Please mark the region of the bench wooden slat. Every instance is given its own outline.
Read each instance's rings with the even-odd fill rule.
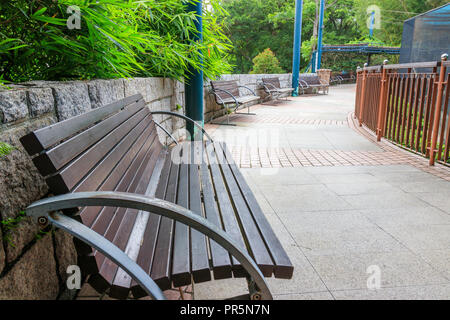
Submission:
[[[64,142],[58,145],[49,151],[39,155],[32,160],[43,176],[54,173],[106,135],[111,131],[140,110],[145,107],[145,102],[142,100],[139,101],[128,106],[121,112],[116,113],[112,116]]]
[[[74,117],[37,130],[21,138],[20,140],[27,152],[31,155],[38,153],[86,128],[123,108],[130,103],[136,102],[142,98],[142,94],[137,94],[117,101],[108,105],[101,107]]]
[[[123,124],[114,130],[98,142],[87,151],[68,165],[57,174],[49,177],[46,181],[54,192],[59,193],[66,193],[72,190],[76,185],[89,171],[93,167],[109,153],[111,153],[114,147],[123,139],[128,139],[130,143],[139,136],[139,135],[151,122],[151,116],[148,109],[144,109],[137,113]]]
[[[190,229],[191,235],[191,266],[193,279],[195,283],[205,282],[211,280],[211,276],[206,238],[205,235],[194,229]],[[201,159],[203,147],[198,143],[193,143],[191,146],[191,163],[189,166],[189,190],[190,196],[189,205],[189,209],[195,213],[204,217],[202,205],[201,186],[201,180],[199,167],[199,163],[197,159]]]
[[[150,213],[149,219],[143,236],[141,249],[138,256],[137,261],[138,265],[142,267],[144,271],[150,274],[155,255],[155,250],[156,248],[158,231],[160,227],[161,220],[161,216]],[[160,175],[155,194],[155,198],[164,199],[166,193],[171,165],[170,155],[165,152],[160,153],[164,155],[164,159],[159,159],[164,162]],[[146,296],[146,292],[133,280],[131,284],[131,289],[134,297],[142,297]]]
[[[157,139],[156,134],[156,129],[154,123],[152,122],[141,132],[137,131],[138,138],[130,145],[129,141],[133,139],[131,134],[125,139],[115,146],[111,153],[106,156],[101,161],[73,190],[73,192],[79,192],[93,190],[97,190],[103,181],[110,177],[109,176],[114,174],[119,164],[126,160],[129,153],[136,153],[145,145],[149,147],[150,143]],[[144,155],[140,156],[144,158]]]
[[[110,227],[105,235],[105,237],[111,241],[122,250],[124,250],[128,243],[138,214],[138,210],[132,209],[118,208],[116,214],[120,218],[115,221],[119,221],[117,231],[115,231]],[[152,154],[149,149],[144,150],[145,157],[139,164],[138,168],[135,170],[135,174],[127,191],[140,194],[144,194],[147,190],[150,179],[152,175],[152,171],[146,171]],[[118,270],[118,266],[110,260],[105,258],[104,256],[97,252],[94,255],[99,255],[98,262],[101,266],[99,271],[101,275],[108,283],[112,283]],[[120,294],[125,295],[128,291],[123,288],[116,288],[120,297]]]
[[[94,231],[102,235],[112,242],[125,214],[126,208],[104,207],[97,215],[97,217],[91,227]],[[115,191],[132,192],[136,192],[136,184],[132,183],[140,178],[136,174],[141,164],[145,161],[144,155],[150,150],[142,149],[135,158],[122,178]],[[96,271],[102,266],[105,258],[102,254],[95,252],[94,257],[98,268]]]
[[[162,290],[168,290],[171,286],[171,280],[170,278],[171,268],[170,260],[172,256],[173,246],[173,235],[174,221],[166,217],[162,217],[161,219],[157,242],[151,271],[150,275]],[[173,203],[176,203],[176,196],[179,173],[179,165],[172,163],[170,171],[169,179],[165,197],[164,199]]]
[[[142,246],[142,242],[144,238],[144,233],[149,223],[152,223],[151,218],[156,215],[143,211],[139,211],[137,217],[136,222],[129,238],[125,252],[133,261],[137,261]],[[150,152],[150,159],[148,161],[141,180],[145,182],[149,181],[144,194],[150,197],[155,196],[156,188],[162,167],[162,159],[158,152]],[[127,272],[120,268],[118,268],[111,287],[111,291],[113,296],[124,299],[127,297],[131,287],[132,282],[132,278]]]
[[[226,144],[222,143],[222,148],[230,164],[230,167],[233,173],[250,210],[264,240],[276,265],[275,267],[274,274],[276,278],[291,279],[293,272],[293,266],[288,256],[263,213],[253,193],[244,178],[241,172],[233,160],[232,156],[226,147]]]
[[[268,277],[272,276],[273,270],[273,262],[262,238],[244,199],[228,163],[221,161],[220,165],[225,181],[227,181],[227,186],[242,229],[243,233],[246,237],[247,243],[251,253],[255,261],[264,275]],[[217,141],[214,144],[216,154],[224,154],[222,147]]]
[[[201,165],[201,176],[203,197],[204,207],[206,219],[222,230],[223,228],[216,201],[210,172],[206,163]],[[213,240],[209,240],[210,245],[214,279],[221,279],[230,278],[232,273],[232,267],[229,253],[222,247]]]
[[[144,156],[144,152],[150,149],[157,154],[161,151],[162,146],[157,140],[158,138],[153,124],[153,129],[150,133],[150,136],[142,135],[136,143],[126,152],[124,157],[119,162],[116,167],[112,167],[106,179],[98,185],[98,183],[93,185],[86,183],[82,183],[73,191],[77,192],[93,190],[108,191],[125,191],[128,186],[126,182],[118,183],[127,175],[125,174],[132,163],[139,163]],[[97,219],[97,224],[94,229],[101,234],[105,231],[115,209],[110,207],[107,208],[95,206],[97,207],[86,207],[81,209],[79,216],[84,224],[91,227],[93,223]],[[86,255],[92,252],[91,247],[86,245],[82,241],[75,240],[75,243],[78,253]],[[90,173],[92,177],[95,173],[95,169]],[[102,227],[98,227],[102,220],[103,222]],[[131,181],[131,175],[130,176],[129,181]]]
[[[190,266],[191,263],[190,258],[190,240],[188,227],[186,225],[179,222],[175,222],[173,255],[172,266],[172,277],[173,285],[176,287],[187,285],[191,283]],[[189,163],[181,163],[180,167],[178,189],[176,203],[185,208],[189,209]],[[190,150],[186,148],[182,151],[187,153],[184,157],[190,157]]]
[[[206,151],[208,157],[215,194],[217,198],[220,213],[224,226],[225,231],[229,234],[231,238],[237,242],[243,250],[247,250],[246,246],[243,239],[238,222],[236,218],[232,204],[219,166],[213,144],[207,142]],[[243,268],[239,262],[232,256],[233,272],[234,276],[245,276],[242,273]]]
[[[139,158],[135,159],[135,158],[138,153],[139,149],[132,147],[125,155],[114,169],[110,173],[108,177],[95,189],[90,190],[109,191],[125,191],[126,187],[125,183],[118,184],[125,175],[125,173],[133,161],[139,161]],[[91,226],[94,220],[96,219],[99,212],[99,207],[85,207],[80,213],[83,223],[88,226]],[[155,129],[146,140],[145,144],[141,147],[145,150],[145,149],[149,148],[157,154],[161,151],[162,146],[157,141],[158,138]],[[75,191],[88,191],[85,184],[81,183]]]

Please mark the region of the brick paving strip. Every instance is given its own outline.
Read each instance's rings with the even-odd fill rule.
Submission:
[[[374,165],[385,165],[408,164],[423,171],[446,180],[450,182],[450,167],[441,164],[437,164],[433,167],[428,166],[428,160],[420,156],[396,146],[388,141],[384,140],[380,142],[376,142],[376,136],[364,127],[359,127],[354,118],[353,113],[349,113],[347,121],[333,120],[322,120],[304,119],[279,116],[259,115],[251,117],[243,116],[233,117],[232,121],[257,123],[292,124],[313,125],[317,126],[326,125],[341,126],[346,125],[378,146],[383,151],[356,151],[304,149],[280,148],[269,148],[238,146],[229,146],[231,152],[235,161],[239,164],[241,168],[270,168],[293,167],[328,166],[351,166]],[[218,125],[206,124],[205,127],[210,134],[214,132],[218,127]]]

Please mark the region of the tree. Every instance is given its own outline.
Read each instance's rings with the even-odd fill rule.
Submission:
[[[222,0],[224,8],[231,14],[225,18],[226,33],[234,45],[230,59],[231,64],[235,64],[234,73],[246,73],[251,69],[253,57],[266,48],[270,47],[279,59],[281,67],[286,70],[290,70],[292,66],[292,51],[295,10],[295,1],[279,0],[266,1],[258,0]],[[347,44],[353,42],[360,42],[375,41],[385,45],[399,46],[401,42],[403,24],[404,20],[447,3],[447,0],[325,0],[324,32],[323,37],[324,44]],[[317,46],[317,41],[320,0],[303,0],[302,46],[301,69],[306,68],[311,59],[311,55]],[[363,65],[366,59],[365,55],[348,54],[344,53],[338,54],[325,53],[322,58],[322,66],[328,68],[339,70],[355,69],[357,65]],[[375,29],[374,39],[369,39],[369,30],[367,26],[368,13],[367,8],[375,3],[381,10],[381,29]],[[372,58],[374,63],[380,62],[387,58],[394,62],[397,57],[380,55]]]
[[[269,74],[284,73],[283,69],[279,66],[279,62],[275,55],[270,48],[267,48],[253,59],[253,68],[251,72],[253,74]]]

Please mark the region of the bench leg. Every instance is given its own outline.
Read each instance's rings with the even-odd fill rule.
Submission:
[[[127,272],[132,278],[138,282],[141,286],[153,299],[160,300],[164,300],[166,299],[161,290],[151,278],[137,263],[129,258],[125,253],[112,243],[88,227],[77,221],[67,216],[56,213],[47,216],[50,223],[59,228],[67,232],[96,249]]]

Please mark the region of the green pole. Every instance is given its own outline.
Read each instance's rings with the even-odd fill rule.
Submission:
[[[197,70],[190,66],[188,70],[188,75],[189,79],[185,79],[185,94],[186,116],[194,120],[204,126],[204,121],[203,76],[203,70]],[[196,2],[187,4],[187,12],[195,12],[197,19],[195,23],[196,28],[196,32],[192,32],[190,35],[192,41],[198,42],[202,42],[203,39],[202,34],[202,0],[194,0]],[[197,128],[192,123],[187,123],[186,126],[192,140],[202,139],[201,131],[197,132]]]

